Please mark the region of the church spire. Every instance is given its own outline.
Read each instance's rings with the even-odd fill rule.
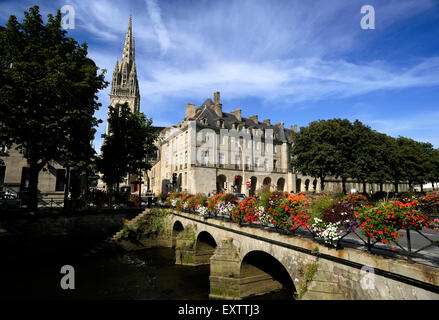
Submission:
[[[122,59],[121,64],[126,61],[131,67],[131,63],[134,59],[134,46],[132,34],[132,17],[130,14],[128,28],[126,34],[123,51]]]
[[[140,107],[140,98],[137,75],[135,61],[135,42],[132,30],[132,16],[130,15],[121,60],[116,62],[115,68],[113,74],[112,88],[110,96],[110,104],[114,106],[118,103],[122,104],[127,101],[132,111],[139,111]]]

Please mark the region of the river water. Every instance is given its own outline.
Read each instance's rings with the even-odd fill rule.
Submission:
[[[195,300],[207,300],[209,293],[209,265],[196,267],[175,265],[175,252],[173,248],[156,247],[137,251],[127,252],[108,250],[101,252],[94,251],[80,254],[72,254],[65,252],[57,252],[49,256],[44,255],[31,257],[12,264],[1,264],[0,269],[0,299],[60,299],[64,300],[91,299],[178,300],[182,299]],[[61,290],[60,282],[63,275],[60,268],[64,265],[71,265],[75,272],[75,290]],[[289,299],[289,294],[285,289],[281,291],[253,298],[254,299],[280,300]]]

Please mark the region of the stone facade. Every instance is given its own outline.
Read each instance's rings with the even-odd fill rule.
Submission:
[[[285,129],[283,121],[273,125],[269,119],[259,121],[257,115],[244,118],[240,108],[229,113],[223,112],[219,92],[214,92],[214,102],[208,97],[201,106],[197,107],[192,103],[187,103],[185,116],[180,124],[161,130],[158,142],[158,157],[153,167],[144,178],[150,180],[150,189],[156,194],[173,191],[186,191],[192,193],[234,192],[251,195],[261,188],[292,192],[313,191],[320,192],[320,180],[294,172],[290,165],[292,140],[297,131],[297,125]],[[329,177],[325,181],[325,191],[342,192],[341,180]],[[363,191],[363,184],[349,179],[346,184],[347,191],[353,188]],[[378,191],[380,186],[376,184],[366,184],[367,190]],[[393,188],[392,184],[386,184],[383,189],[390,192]],[[400,191],[408,190],[406,185],[400,185]],[[245,186],[248,180],[251,187]],[[173,175],[176,177],[173,184]]]
[[[26,193],[28,189],[29,181],[29,168],[27,164],[27,161],[19,151],[15,149],[16,145],[13,145],[11,149],[8,150],[8,156],[4,156],[0,157],[4,161],[4,166],[0,166],[0,192],[4,192],[8,191],[21,196],[22,198],[26,198]],[[58,203],[64,199],[65,177],[65,170],[61,165],[51,160],[39,173],[38,188],[41,197],[45,202],[52,200]]]

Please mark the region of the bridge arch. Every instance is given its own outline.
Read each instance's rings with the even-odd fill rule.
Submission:
[[[172,239],[171,237],[172,243],[172,247],[175,247],[176,245],[176,241],[178,234],[184,230],[184,227],[182,222],[178,220],[175,220],[173,224],[172,231]]]
[[[257,279],[258,282],[263,281],[265,293],[279,290],[286,289],[293,299],[297,291],[292,278],[290,274],[283,264],[276,258],[272,255],[262,250],[255,250],[246,253],[241,262],[240,273],[241,282],[252,281],[249,279]],[[246,292],[241,292],[242,295],[247,297],[253,295],[257,295],[260,288],[260,286],[253,286],[249,285],[248,288],[243,288]]]
[[[195,248],[195,256],[196,264],[199,265],[206,264],[210,264],[210,258],[214,253],[217,246],[217,243],[214,238],[209,232],[205,231],[201,231],[197,237]]]
[[[177,234],[185,229],[184,228],[184,227],[182,222],[178,220],[175,220],[173,224],[173,234],[177,233]]]
[[[216,248],[217,244],[213,236],[207,231],[202,231],[198,234],[197,238],[197,242],[196,245],[197,249],[199,245],[207,245],[213,248]]]

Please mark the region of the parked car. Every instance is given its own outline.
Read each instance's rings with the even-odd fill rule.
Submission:
[[[14,208],[20,208],[21,206],[21,199],[19,199],[16,195],[10,194],[0,194],[0,207],[1,209]]]
[[[241,202],[244,198],[248,197],[244,194],[240,193],[234,193],[234,195],[238,198],[238,202]]]

